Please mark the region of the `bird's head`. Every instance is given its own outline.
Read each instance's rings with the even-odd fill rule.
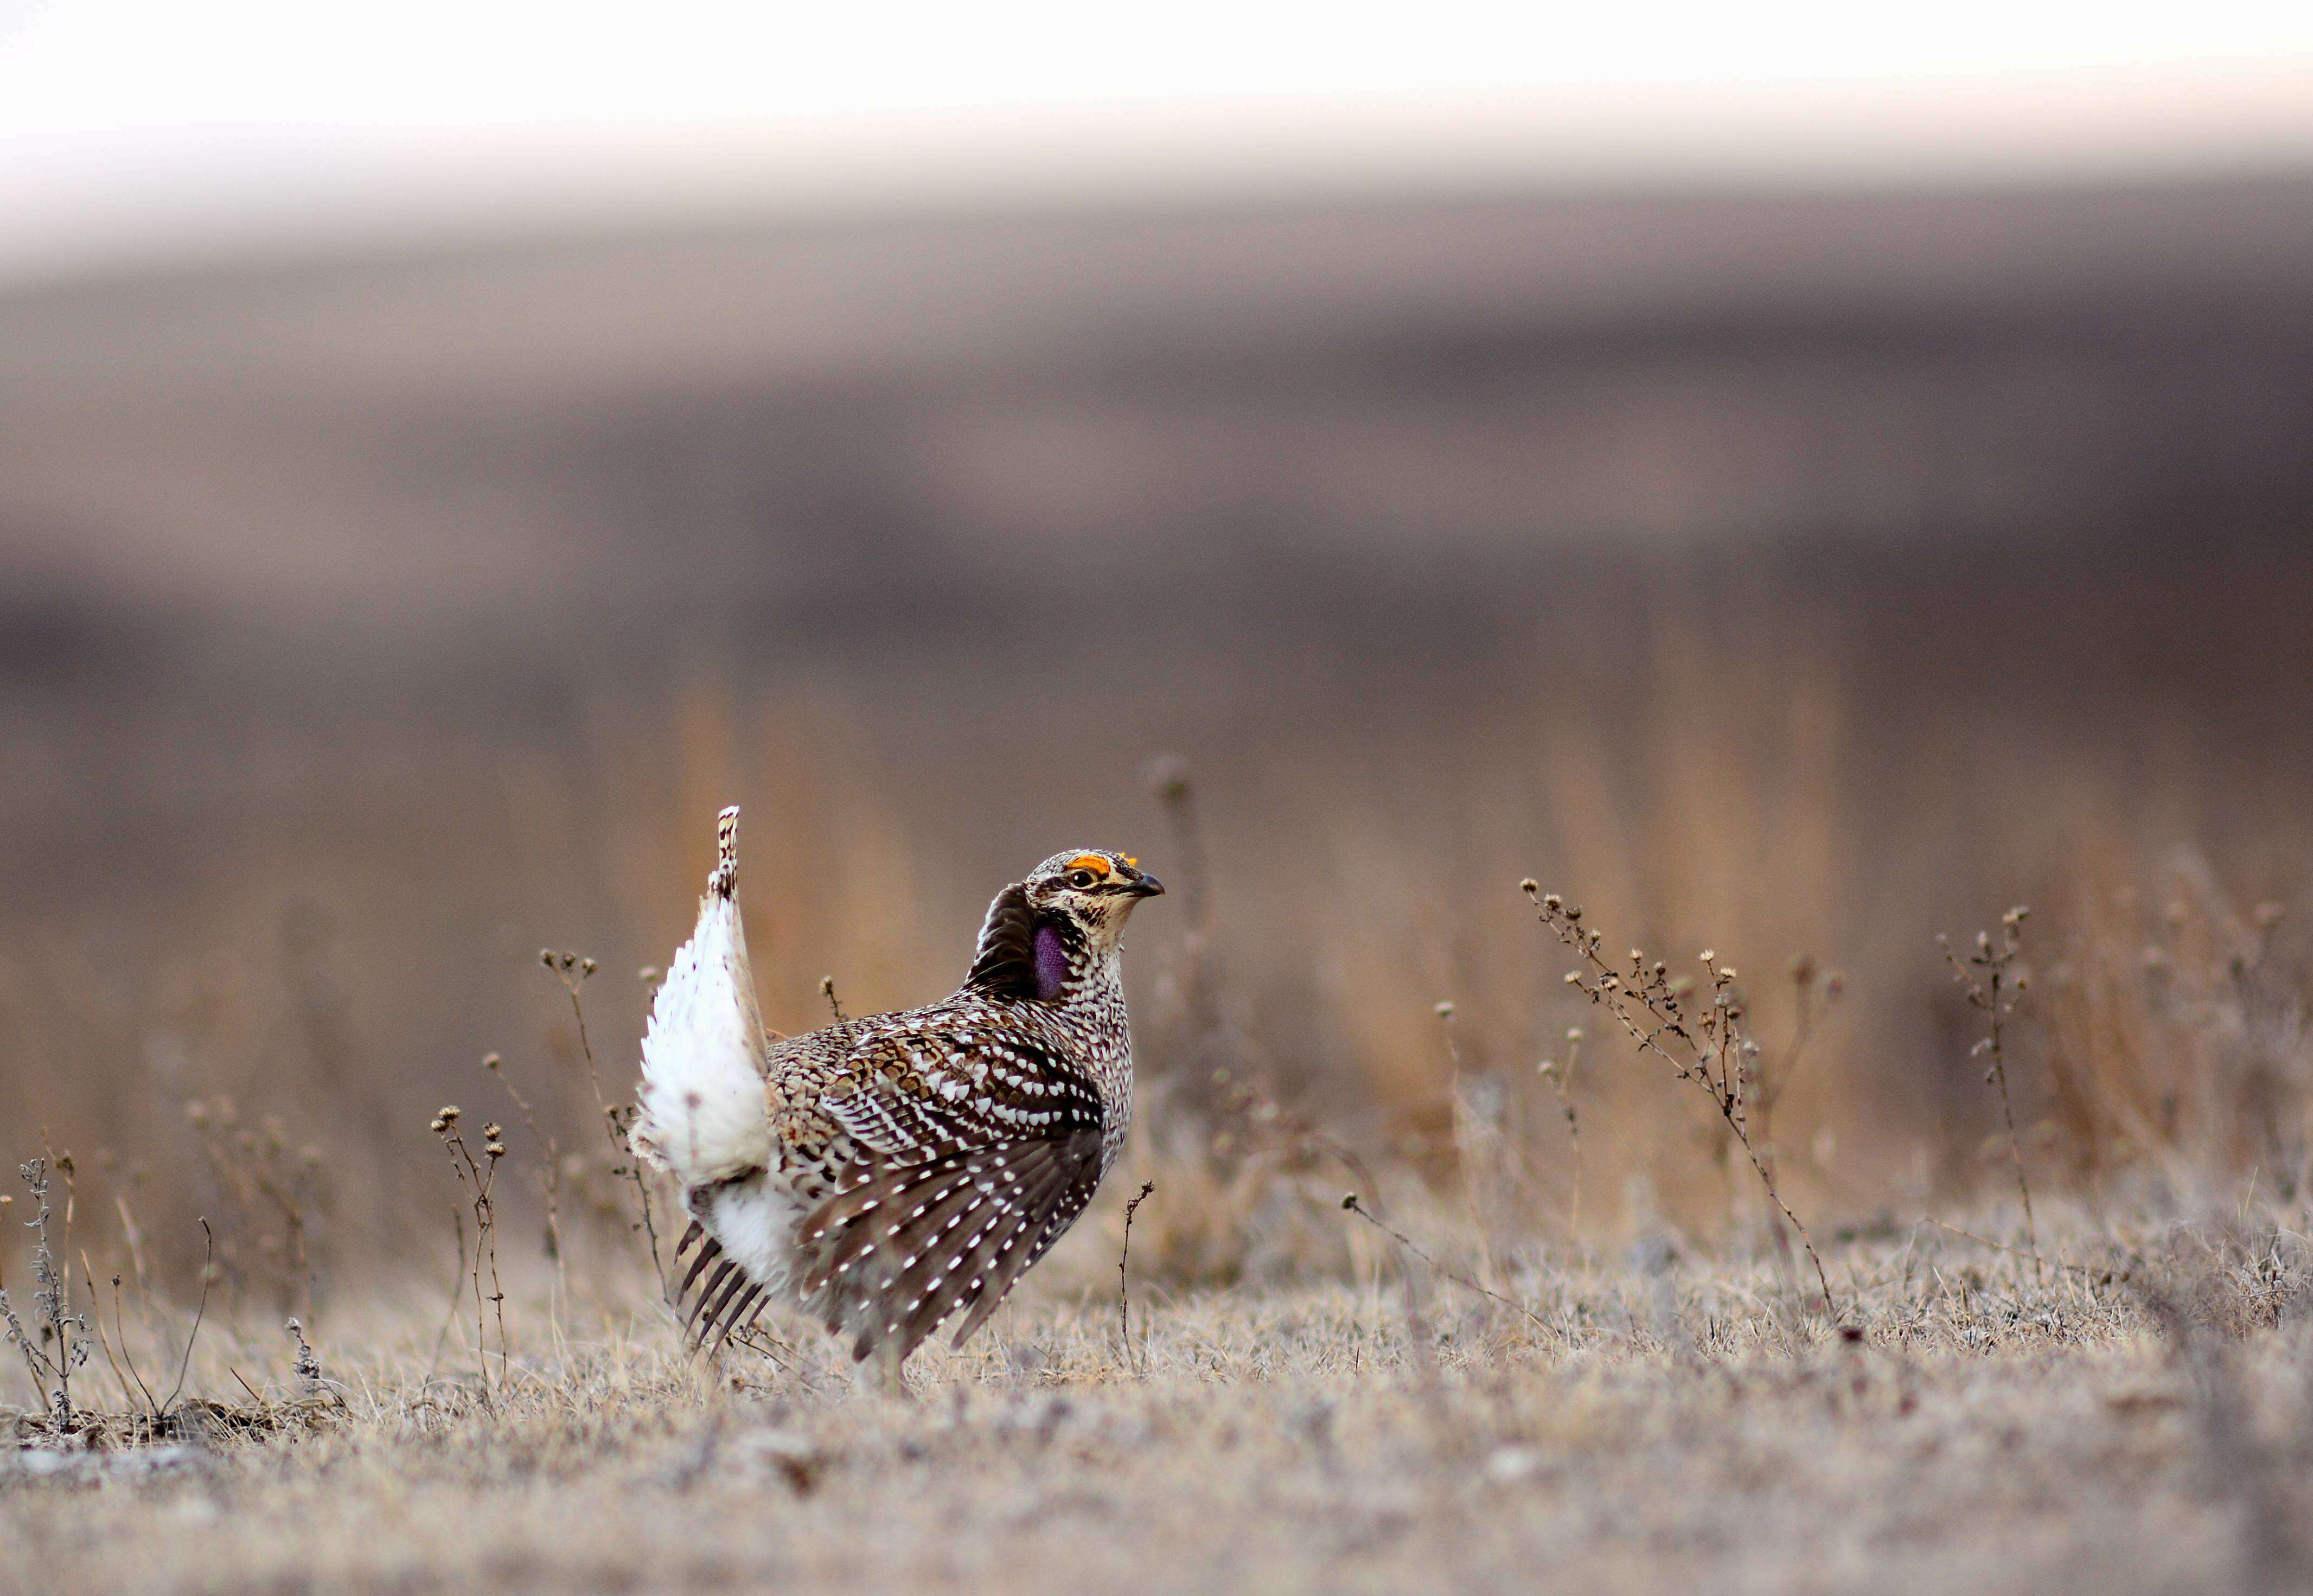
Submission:
[[[1095,850],[1074,850],[1057,854],[996,895],[983,925],[966,986],[1014,998],[1053,1001],[1065,1000],[1089,974],[1112,965],[1125,921],[1139,901],[1164,892],[1162,885],[1130,856]]]
[[[1077,925],[1091,948],[1104,949],[1115,944],[1133,908],[1143,899],[1164,893],[1162,883],[1141,869],[1134,857],[1099,850],[1072,850],[1052,856],[1031,872],[1023,884],[1030,908],[1038,915],[1064,917]]]

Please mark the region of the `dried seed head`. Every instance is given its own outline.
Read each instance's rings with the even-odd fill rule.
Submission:
[[[2027,917],[2030,911],[2027,906],[2018,905],[2010,909],[2002,917],[2003,925],[2012,928],[2018,926]]]
[[[1456,1005],[1450,1001],[1440,1001],[1434,1005],[1434,1011],[1440,1018],[1450,1018],[1456,1011]]]
[[[1563,910],[1564,917],[1570,921],[1579,921],[1582,917],[1582,911],[1579,905],[1567,905]]]
[[[1538,881],[1529,877],[1521,879],[1519,886],[1521,891],[1531,898],[1539,892]]]
[[[558,956],[559,967],[566,972],[576,966],[577,957],[573,953],[565,951]]]
[[[1538,1068],[1538,1073],[1544,1076],[1552,1075],[1555,1068],[1553,1061],[1546,1058],[1540,1062]]]
[[[500,1142],[493,1141],[486,1143],[485,1150],[486,1155],[493,1160],[505,1156],[507,1149]]]
[[[483,1133],[486,1139],[492,1141],[499,1140],[503,1134],[502,1128],[495,1122],[489,1122],[484,1127]]]
[[[438,1116],[446,1122],[455,1123],[461,1115],[461,1109],[456,1105],[446,1105],[438,1111]]]
[[[1562,908],[1562,900],[1559,895],[1552,893],[1544,895],[1542,901],[1543,907],[1547,911],[1557,912]]]
[[[640,968],[638,973],[638,979],[645,983],[653,983],[660,980],[663,971],[656,966],[646,966]]]
[[[1702,951],[1700,957],[1701,962],[1708,966],[1714,962],[1716,957],[1714,949],[1707,948]]]
[[[553,949],[541,948],[539,954],[540,961],[546,967],[552,969],[555,964],[555,955]]]
[[[1582,979],[1580,971],[1570,971],[1563,976],[1563,983],[1570,985],[1579,986]]]
[[[1178,755],[1167,754],[1154,758],[1146,768],[1146,777],[1159,800],[1178,803],[1191,795],[1191,770],[1186,761]]]
[[[1737,977],[1737,971],[1733,966],[1719,966],[1715,973],[1717,979],[1722,982],[1734,982]]]
[[[481,1063],[485,1070],[497,1071],[502,1067],[502,1056],[495,1052],[485,1055]]]
[[[590,975],[595,972],[598,966],[596,961],[590,957],[584,957],[579,962],[579,968],[583,975]]]
[[[1570,1027],[1565,1034],[1566,1039],[1570,1042],[1579,1043],[1583,1039],[1584,1033],[1579,1027]]]

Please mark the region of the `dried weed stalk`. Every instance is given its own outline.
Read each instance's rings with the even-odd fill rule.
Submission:
[[[505,1292],[499,1276],[495,1239],[494,1184],[498,1167],[506,1153],[501,1127],[493,1122],[483,1126],[484,1149],[478,1157],[459,1128],[462,1112],[453,1105],[442,1107],[428,1126],[442,1141],[457,1180],[467,1193],[477,1228],[477,1240],[460,1289],[471,1284],[477,1317],[477,1350],[481,1394],[487,1403],[490,1389],[487,1329],[491,1311],[495,1310],[502,1375],[510,1366],[510,1351],[504,1315]]]
[[[73,1434],[79,1426],[71,1388],[73,1374],[87,1362],[92,1345],[84,1313],[75,1313],[71,1304],[67,1267],[58,1257],[69,1257],[72,1204],[68,1195],[65,1215],[59,1222],[50,1200],[49,1163],[36,1157],[20,1166],[20,1177],[31,1193],[32,1214],[23,1227],[34,1232],[32,1327],[29,1330],[8,1297],[4,1278],[0,1280],[0,1323],[5,1326],[4,1340],[18,1345],[39,1397],[39,1406],[57,1435]]]
[[[1528,1308],[1473,1279],[1447,1268],[1429,1252],[1375,1214],[1354,1191],[1344,1195],[1340,1204],[1344,1210],[1352,1212],[1396,1243],[1401,1249],[1425,1264],[1440,1277],[1517,1312],[1548,1335],[1553,1328]]]
[[[675,1302],[662,1254],[647,1178],[631,1144],[631,1129],[638,1109],[631,1104],[613,1104],[604,1095],[583,1010],[581,989],[597,969],[596,960],[573,952],[541,948],[539,960],[565,990],[571,1006],[590,1086],[615,1159],[611,1173],[615,1178],[631,1183],[636,1195],[636,1217],[628,1221],[631,1230],[644,1237],[663,1298],[671,1307]],[[646,981],[656,974],[655,969],[644,972]]]
[[[2003,1026],[2021,1003],[2027,988],[2027,975],[2017,967],[2020,948],[2020,927],[2029,910],[2018,905],[2002,915],[2001,937],[1996,942],[1989,932],[1978,932],[1974,951],[1963,962],[1942,936],[1937,939],[1957,983],[1964,989],[1969,1003],[1985,1015],[1988,1032],[1971,1048],[1971,1056],[1989,1058],[1984,1081],[1997,1088],[2010,1158],[2023,1207],[2027,1246],[2034,1261],[2036,1281],[2045,1280],[2045,1265],[2040,1257],[2031,1194],[2016,1129],[2003,1045]]]
[[[1583,962],[1564,979],[1623,1027],[1642,1053],[1651,1053],[1670,1066],[1678,1080],[1693,1081],[1707,1095],[1728,1131],[1747,1157],[1776,1214],[1795,1232],[1816,1276],[1825,1310],[1835,1323],[1841,1316],[1822,1263],[1807,1230],[1779,1192],[1773,1171],[1752,1135],[1749,1084],[1757,1079],[1757,1044],[1744,1032],[1745,1010],[1736,991],[1737,972],[1707,949],[1700,956],[1711,980],[1707,1006],[1696,1000],[1692,981],[1670,976],[1666,964],[1631,948],[1627,975],[1612,966],[1599,953],[1603,935],[1582,926],[1583,911],[1527,879],[1520,884],[1543,924]]]

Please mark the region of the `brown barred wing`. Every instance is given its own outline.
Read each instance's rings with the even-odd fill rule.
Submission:
[[[896,1341],[901,1359],[958,1312],[965,1316],[953,1340],[959,1346],[989,1317],[1018,1279],[1083,1212],[1100,1180],[1102,1136],[1096,1119],[1053,1135],[1017,1136],[949,1151],[919,1162],[878,1167],[866,1180],[831,1198],[804,1221],[799,1238],[813,1257],[803,1283],[804,1295],[838,1334],[855,1334],[853,1358],[864,1359],[884,1343]]]

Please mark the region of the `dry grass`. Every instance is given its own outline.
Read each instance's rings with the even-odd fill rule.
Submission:
[[[1060,1581],[1172,1589],[1464,1587],[1553,1574],[1597,1588],[2114,1589],[2300,1583],[2303,1467],[2313,1459],[2302,1297],[2313,1124],[2308,751],[2267,726],[2176,725],[2017,665],[1997,707],[1955,703],[1890,666],[1900,617],[1856,643],[1717,601],[1615,645],[1555,637],[1529,661],[1454,684],[1288,684],[1256,707],[997,683],[908,711],[699,680],[665,699],[585,698],[551,733],[383,724],[265,734],[292,773],[242,816],[251,779],[187,750],[103,791],[123,837],[102,891],[41,895],[37,847],[5,860],[25,888],[0,910],[0,1134],[70,1176],[57,1345],[81,1345],[69,1421],[9,1362],[17,1447],[0,1466],[0,1590],[958,1588]],[[742,886],[770,1024],[890,1008],[948,989],[990,883],[1066,838],[1132,844],[1176,887],[1137,923],[1128,967],[1143,1082],[1134,1135],[1095,1208],[979,1343],[920,1359],[913,1404],[859,1400],[816,1336],[762,1339],[711,1371],[681,1353],[652,1264],[656,1193],[625,1157],[620,1122],[651,974],[685,930],[717,807],[734,798],[770,817]],[[2036,908],[1987,1011],[1948,979],[1933,937],[1992,924],[2018,899]],[[1148,737],[1028,804],[961,802],[1046,769],[1057,727]],[[198,809],[176,842],[134,799],[142,780]],[[1609,937],[1535,921],[1526,874]],[[1129,1321],[1117,1299],[1127,1201],[1153,1183],[1131,1225]],[[13,1231],[0,1262],[21,1302],[35,1280]],[[1143,773],[1137,749],[1172,744],[1189,758]]]
[[[1795,1316],[1781,1264],[1699,1256],[1664,1232],[1619,1257],[1522,1257],[1501,1275],[1530,1316],[1452,1286],[1394,1255],[1341,1283],[1258,1291],[1137,1293],[1135,1363],[1120,1354],[1113,1298],[1047,1283],[965,1351],[925,1356],[908,1403],[857,1396],[820,1343],[704,1368],[656,1318],[551,1326],[544,1293],[520,1301],[515,1356],[491,1398],[428,1354],[434,1326],[388,1304],[348,1314],[319,1354],[330,1401],[270,1425],[197,1424],[160,1453],[34,1451],[0,1463],[0,1592],[754,1589],[1441,1589],[1551,1580],[1583,1589],[1835,1590],[2289,1588],[2313,1570],[2295,1526],[2313,1506],[2305,1213],[2265,1209],[2188,1224],[2093,1225],[2070,1213],[2042,1239],[2064,1263],[2038,1282],[2022,1254],[1924,1224],[1829,1245],[1827,1262],[1851,1322],[1843,1335]],[[279,1412],[299,1382],[292,1344],[243,1346],[225,1336],[203,1351],[209,1371],[230,1364]],[[1468,1263],[1473,1237],[1429,1237]]]

